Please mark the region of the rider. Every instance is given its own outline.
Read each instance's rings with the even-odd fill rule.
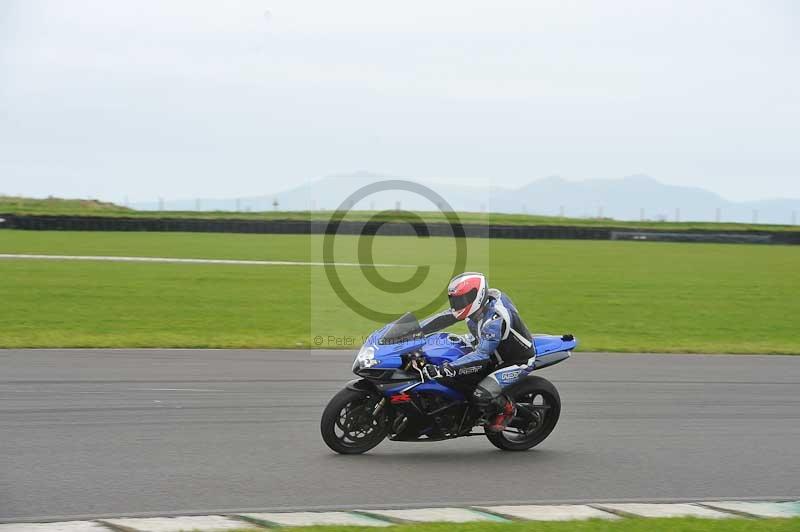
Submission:
[[[424,366],[423,373],[428,379],[453,378],[481,373],[515,362],[523,363],[535,355],[530,333],[512,302],[506,295],[495,289],[489,289],[485,276],[481,273],[467,272],[454,277],[447,288],[451,309],[426,320],[425,329],[440,329],[460,320],[466,320],[472,339],[474,351],[459,358],[453,362],[440,365],[428,364]],[[478,384],[473,395],[474,403],[485,413],[497,413],[486,426],[487,430],[498,432],[504,430],[515,414],[515,406],[503,393],[503,387],[509,383],[497,375],[501,371],[496,371],[483,378]]]

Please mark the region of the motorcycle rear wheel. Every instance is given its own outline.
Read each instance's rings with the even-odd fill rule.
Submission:
[[[525,378],[524,382],[516,386],[510,397],[516,405],[517,413],[505,431],[499,432],[487,432],[486,436],[492,444],[500,449],[508,451],[520,451],[527,450],[537,445],[547,438],[555,427],[560,416],[561,404],[558,392],[553,384],[544,378],[536,376],[530,376]]]
[[[320,427],[323,440],[334,451],[341,454],[361,454],[378,445],[386,436],[388,432],[388,422],[385,412],[380,413],[376,418],[371,414],[380,398],[361,391],[343,389],[331,399],[323,412]]]

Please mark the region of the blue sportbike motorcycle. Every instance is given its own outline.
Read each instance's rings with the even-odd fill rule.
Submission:
[[[373,448],[386,438],[397,441],[424,442],[484,435],[499,449],[513,451],[527,450],[539,444],[553,431],[560,416],[561,405],[559,395],[552,382],[530,373],[568,359],[578,341],[572,336],[533,335],[534,356],[522,363],[496,364],[488,370],[502,387],[505,394],[516,406],[516,414],[503,432],[473,431],[474,427],[482,427],[488,420],[487,415],[468,401],[474,389],[487,372],[451,379],[425,380],[422,371],[424,364],[452,362],[473,350],[469,339],[448,332],[431,332],[411,314],[407,313],[398,320],[379,329],[370,335],[356,356],[352,370],[359,378],[351,381],[330,400],[322,415],[321,432],[325,443],[334,451],[344,454],[361,454]]]

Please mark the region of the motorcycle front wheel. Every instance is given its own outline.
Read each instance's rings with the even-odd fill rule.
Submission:
[[[514,402],[517,410],[515,416],[504,431],[495,433],[487,432],[486,436],[492,444],[502,450],[515,451],[527,450],[541,443],[554,429],[559,419],[561,407],[560,397],[554,385],[546,379],[536,376],[528,376],[521,385],[516,386],[510,397]]]
[[[386,436],[388,432],[388,422],[385,412],[380,412],[377,416],[373,416],[373,412],[378,402],[382,398],[360,391],[343,389],[334,396],[323,411],[320,427],[323,440],[334,451],[341,454],[361,454],[378,445]]]

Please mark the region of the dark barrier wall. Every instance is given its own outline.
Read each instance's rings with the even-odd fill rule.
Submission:
[[[99,217],[85,216],[41,216],[0,214],[0,228],[34,230],[109,231],[200,232],[282,234],[324,234],[328,229],[328,224],[324,221],[150,218]],[[639,231],[622,228],[604,228],[569,226],[537,226],[464,224],[455,228],[456,232],[470,237],[518,239],[558,239],[668,241],[800,244],[800,232],[738,231],[721,232],[698,230],[680,232],[651,230]],[[336,230],[342,234],[376,234],[402,236],[424,235],[435,236],[451,236],[454,230],[446,223],[415,224],[343,221]]]

